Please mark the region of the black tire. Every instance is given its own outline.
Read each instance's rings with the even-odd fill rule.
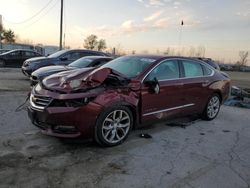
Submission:
[[[0,67],[5,67],[6,64],[4,60],[0,60]]]
[[[109,107],[102,112],[98,118],[96,122],[95,131],[95,138],[94,138],[97,143],[102,146],[115,146],[120,144],[125,141],[128,136],[129,133],[132,128],[133,124],[133,116],[129,108],[125,106],[116,105],[116,106]],[[114,120],[111,118],[109,118],[115,114],[115,116],[118,111],[124,116],[119,122],[114,121],[112,122],[107,120]],[[109,141],[108,142],[108,137],[111,133],[111,139],[114,133],[115,134],[115,138],[113,139],[117,138],[119,140]],[[126,125],[129,124],[128,127],[117,127]],[[104,134],[106,134],[107,138],[105,138]],[[121,139],[120,141],[118,138],[119,136]],[[120,136],[123,134],[124,132],[124,136]],[[110,122],[110,124],[107,123]]]
[[[216,118],[220,110],[221,103],[221,99],[219,95],[215,93],[213,95],[209,97],[208,101],[204,110],[202,114],[202,119],[205,120],[210,121]],[[218,101],[218,105],[216,105],[212,106],[213,100]],[[211,112],[212,111],[214,112]]]

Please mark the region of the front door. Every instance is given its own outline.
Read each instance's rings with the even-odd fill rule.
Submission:
[[[185,104],[184,94],[182,91],[183,84],[180,78],[181,75],[178,60],[167,60],[162,62],[156,67],[151,71],[145,79],[142,85],[141,96],[141,117],[142,123],[148,123],[153,121],[178,115]],[[155,78],[159,81],[160,91],[158,94],[151,91],[149,87],[147,86],[146,82]]]

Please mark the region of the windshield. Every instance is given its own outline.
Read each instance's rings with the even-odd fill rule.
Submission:
[[[57,58],[69,50],[62,50],[57,52],[56,52],[48,56],[48,58]]]
[[[142,73],[148,66],[154,62],[155,62],[155,59],[149,58],[138,57],[128,56],[124,56],[111,61],[104,65],[99,68],[110,68],[128,77],[129,78],[135,77]]]
[[[89,66],[93,61],[92,59],[87,58],[83,57],[85,58],[81,58],[69,64],[68,66],[73,67],[84,68]]]

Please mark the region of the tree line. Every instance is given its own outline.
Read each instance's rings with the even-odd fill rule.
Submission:
[[[7,29],[3,28],[3,27],[0,23],[0,37],[1,41],[0,42],[9,43],[15,43],[16,37],[15,33],[11,29]]]

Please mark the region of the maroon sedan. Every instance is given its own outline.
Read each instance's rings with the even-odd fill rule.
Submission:
[[[173,57],[137,55],[135,56],[126,56],[118,58],[96,69],[83,69],[64,72],[49,76],[45,79],[32,90],[30,97],[29,116],[33,124],[42,129],[42,133],[58,137],[74,138],[78,137],[89,138],[93,138],[100,144],[106,146],[113,146],[122,143],[127,137],[131,129],[152,123],[162,120],[193,114],[199,114],[203,119],[210,120],[214,119],[219,112],[220,106],[229,95],[230,85],[230,80],[228,77],[204,62],[196,59],[180,57]]]

